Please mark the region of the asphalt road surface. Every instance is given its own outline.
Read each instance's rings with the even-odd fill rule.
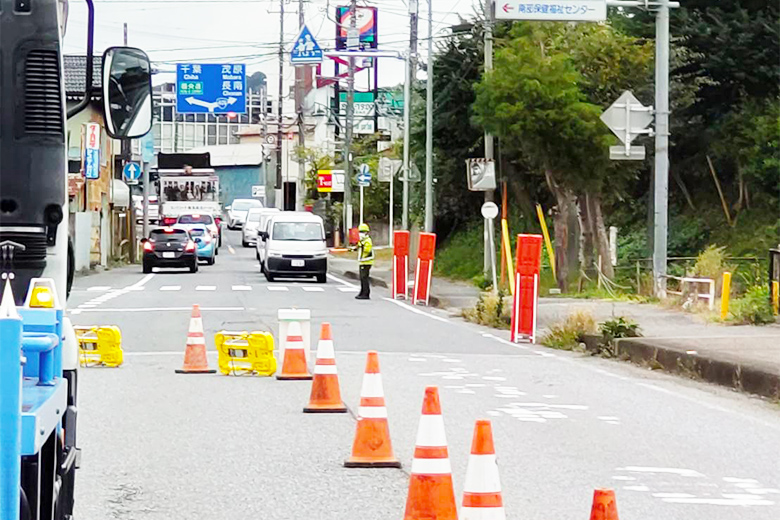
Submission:
[[[269,285],[261,275],[252,249],[241,248],[239,234],[229,232],[215,266],[202,266],[200,272],[169,271],[143,275],[139,267],[118,269],[77,279],[69,304],[74,324],[118,325],[122,329],[125,364],[117,369],[93,368],[81,370],[79,443],[84,452],[78,478],[77,520],[133,519],[398,520],[402,518],[424,387],[439,385],[457,497],[461,496],[475,419],[492,418],[507,517],[520,520],[587,519],[594,487],[615,488],[621,520],[778,520],[780,514],[780,407],[729,391],[612,361],[506,342],[507,334],[475,326],[434,311],[387,300],[387,289],[374,289],[371,301],[355,301],[356,285],[331,277],[326,285],[309,280],[283,280]],[[355,414],[303,415],[311,383],[278,381],[274,378],[174,374],[182,362],[192,304],[201,305],[211,366],[216,369],[213,336],[219,330],[267,330],[278,334],[277,311],[281,308],[310,308],[314,336],[323,320],[332,323],[342,394],[351,411],[356,413],[366,351],[379,350],[394,449],[403,469],[354,470],[342,468],[350,452],[355,425]]]

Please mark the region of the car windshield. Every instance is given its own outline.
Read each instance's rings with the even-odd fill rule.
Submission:
[[[161,229],[157,230],[152,230],[150,234],[150,240],[155,241],[185,241],[189,239],[189,236],[186,230],[172,229]]]
[[[272,238],[276,240],[301,241],[319,241],[323,240],[322,229],[320,223],[308,222],[276,222],[273,226],[273,233]]]
[[[259,202],[259,201],[245,200],[234,201],[231,207],[233,211],[247,211],[251,208],[258,207],[262,207],[262,203]]]
[[[261,213],[259,212],[250,212],[247,218],[247,222],[253,223],[258,222],[260,222],[261,217]]]
[[[211,215],[181,215],[178,220],[178,223],[186,225],[193,224],[205,224],[207,225],[212,224],[213,220]]]

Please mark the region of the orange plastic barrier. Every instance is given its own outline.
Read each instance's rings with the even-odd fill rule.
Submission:
[[[432,233],[420,233],[419,238],[419,242],[417,264],[415,276],[414,293],[413,304],[423,302],[428,306],[430,294],[430,288],[434,258],[435,258],[436,234]]]
[[[515,293],[513,301],[513,308],[511,324],[511,342],[528,341],[534,344],[536,336],[537,311],[543,237],[539,235],[518,234],[517,239],[517,255]]]
[[[404,300],[408,299],[408,275],[409,263],[410,235],[410,231],[394,231],[393,271],[392,284],[392,298],[397,299],[401,296]]]

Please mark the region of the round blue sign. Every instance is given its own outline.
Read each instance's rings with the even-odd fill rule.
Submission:
[[[139,164],[130,162],[125,165],[123,169],[123,175],[126,180],[134,182],[139,180],[141,176],[142,170]]]

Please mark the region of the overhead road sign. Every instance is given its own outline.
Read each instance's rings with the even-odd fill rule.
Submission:
[[[306,25],[304,25],[294,42],[293,48],[290,54],[290,60],[292,64],[296,65],[317,64],[322,62],[323,58],[323,51]]]
[[[646,128],[654,121],[653,107],[645,107],[630,91],[626,91],[602,114],[601,119],[619,139],[623,142],[624,146],[616,146],[610,147],[610,159],[615,160],[645,160],[645,146],[631,146],[632,141],[639,135],[652,134],[652,129]]]
[[[202,113],[223,114],[234,113],[241,114],[246,113],[246,73],[244,64],[191,64],[179,63],[177,67],[177,83],[176,112],[181,113]]]
[[[511,1],[497,1],[495,17],[499,20],[525,20],[548,21],[589,21],[594,22],[605,21],[607,17],[607,0],[536,0],[529,2],[515,0]]]
[[[128,184],[137,184],[141,176],[142,169],[138,163],[129,162],[124,165],[123,170],[123,175],[125,179]]]

